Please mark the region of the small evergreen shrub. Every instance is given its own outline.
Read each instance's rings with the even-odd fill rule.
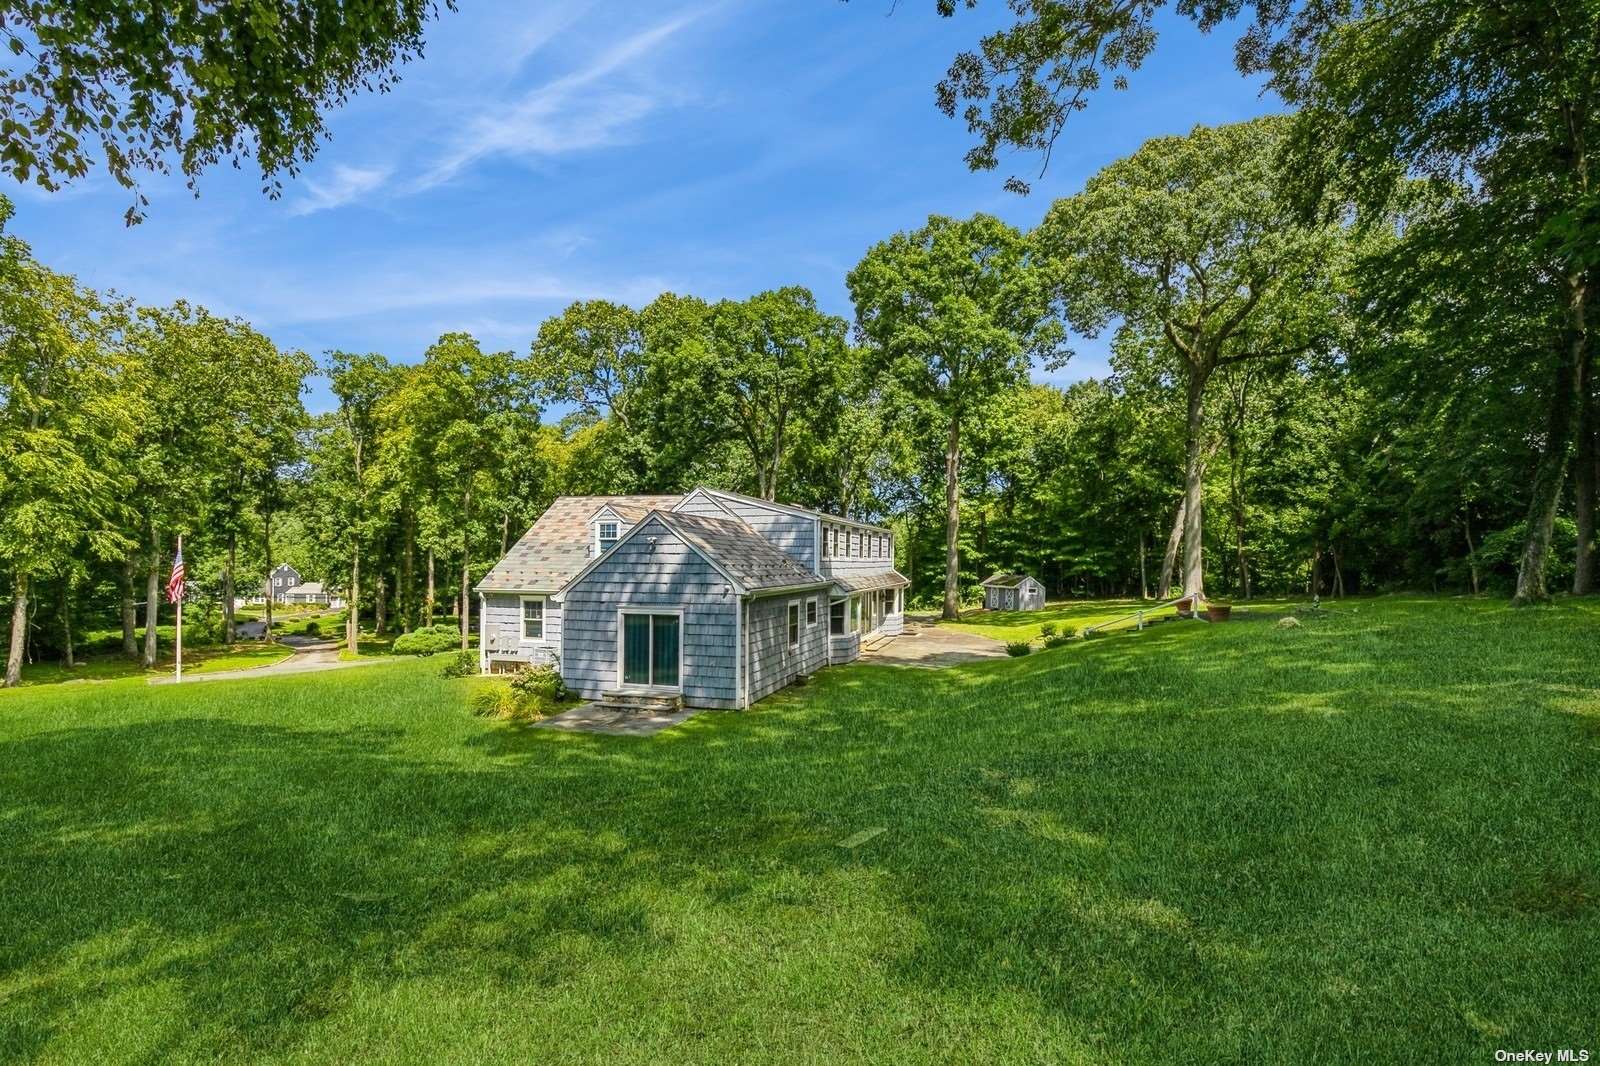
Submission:
[[[316,637],[321,635],[321,629],[320,625],[315,619],[306,623],[304,631],[308,637]]]
[[[436,654],[452,650],[459,646],[460,633],[452,626],[445,624],[437,624],[432,626],[421,628],[402,635],[395,640],[392,649],[395,654],[405,654],[422,656]]]
[[[524,701],[544,706],[550,706],[566,698],[568,693],[558,668],[553,665],[541,665],[522,669],[512,678],[511,687]]]
[[[469,650],[458,650],[455,654],[451,655],[440,670],[440,676],[444,678],[453,678],[471,676],[479,672],[479,663],[477,654]]]
[[[1032,649],[1032,645],[1030,641],[1015,641],[1006,643],[1006,650],[1008,654],[1013,657],[1018,657],[1025,656],[1031,653]]]
[[[1054,633],[1046,636],[1044,640],[1044,647],[1050,649],[1062,646],[1072,641],[1076,636],[1075,631],[1070,629],[1064,632]]]
[[[1057,625],[1052,622],[1046,622],[1041,624],[1040,629],[1040,634],[1045,640],[1048,647],[1049,645],[1049,640],[1057,634]]]

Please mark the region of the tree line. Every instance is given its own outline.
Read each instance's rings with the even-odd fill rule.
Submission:
[[[1269,118],[1154,140],[1055,204],[1028,234],[989,216],[933,219],[871,247],[848,277],[855,322],[825,312],[798,286],[720,302],[667,293],[644,307],[581,300],[543,324],[525,352],[487,352],[469,334],[447,333],[410,364],[374,354],[284,352],[247,324],[187,305],[151,309],[88,290],[38,264],[16,236],[5,237],[0,552],[11,603],[8,678],[29,651],[72,659],[74,628],[112,619],[125,653],[156,662],[161,578],[180,532],[205,608],[192,615],[204,634],[233,641],[235,596],[256,591],[276,561],[289,561],[353,601],[345,640],[455,618],[468,641],[474,584],[556,495],[684,491],[703,482],[896,525],[914,597],[955,612],[990,568],[1036,571],[1055,594],[1331,593],[1400,586],[1542,593],[1550,580],[1587,592],[1592,573],[1592,467],[1580,466],[1547,531],[1534,528],[1550,442],[1538,425],[1552,401],[1541,353],[1563,330],[1560,300],[1505,284],[1472,292],[1482,311],[1463,329],[1461,261],[1433,243],[1436,225],[1459,207],[1448,192],[1424,186],[1380,227],[1335,214],[1313,225],[1299,216],[1280,166],[1293,119]],[[1108,335],[1111,374],[1061,388],[1029,380],[1069,359],[1069,339]],[[310,374],[323,375],[335,404],[315,416],[303,404]],[[1552,543],[1529,576],[1530,541]]]
[[[8,685],[28,654],[74,657],[74,630],[109,622],[125,653],[156,661],[161,574],[180,532],[206,603],[196,621],[231,641],[233,597],[285,558],[356,603],[345,639],[454,615],[467,642],[472,584],[556,494],[679,491],[703,482],[894,524],[914,597],[953,613],[990,568],[1037,571],[1055,594],[1318,594],[1397,587],[1511,592],[1520,603],[1592,589],[1597,466],[1591,294],[1600,224],[1589,163],[1600,84],[1600,17],[1593,5],[1449,3],[1185,8],[1204,25],[1253,12],[1237,53],[1242,70],[1265,75],[1292,113],[1153,140],[1052,205],[1029,233],[988,216],[933,219],[872,246],[847,278],[854,320],[827,314],[798,286],[720,302],[667,293],[641,308],[583,300],[543,324],[524,352],[486,352],[467,334],[444,335],[417,360],[281,351],[251,326],[184,304],[150,309],[51,272],[9,233],[0,256],[0,568],[9,602]],[[978,136],[968,164],[987,169],[1010,147],[1047,153],[1103,83],[1122,89],[1157,42],[1150,15],[1107,0],[1015,4],[1016,23],[955,60],[938,101]],[[1067,362],[1076,337],[1109,345],[1110,373],[1063,388],[1031,383]],[[309,374],[325,374],[337,405],[313,416],[302,402]]]

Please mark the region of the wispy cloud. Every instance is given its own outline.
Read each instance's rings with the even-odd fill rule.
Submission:
[[[412,191],[423,191],[449,181],[474,163],[493,156],[538,157],[580,151],[617,143],[626,129],[660,107],[668,95],[643,84],[640,72],[644,60],[712,9],[702,8],[683,13],[610,46],[578,70],[545,83],[474,117],[453,145],[421,173]],[[611,84],[617,74],[623,84]]]
[[[263,321],[305,325],[351,320],[397,312],[426,312],[435,319],[440,309],[450,309],[464,320],[483,313],[485,307],[534,305],[544,308],[582,299],[605,298],[640,305],[674,286],[669,279],[653,276],[605,277],[571,277],[531,272],[507,264],[487,266],[472,274],[445,269],[424,273],[375,273],[338,285],[309,286],[298,283],[267,287],[256,293],[252,317]]]
[[[337,163],[327,180],[305,182],[306,195],[290,204],[289,213],[297,217],[340,207],[370,195],[386,183],[393,172],[392,166],[355,167]]]

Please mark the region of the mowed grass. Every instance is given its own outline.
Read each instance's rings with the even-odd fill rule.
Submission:
[[[1589,602],[1524,612],[1489,603],[1395,599],[1342,604],[1292,630],[1264,621],[1175,625],[949,671],[837,668],[746,713],[706,714],[651,740],[558,734],[474,718],[464,704],[473,683],[438,679],[436,661],[178,688],[130,682],[0,692],[0,1058],[43,1061],[520,1062],[1490,1062],[1496,1048],[1595,1046],[1600,983],[1600,607]],[[885,831],[851,849],[838,842],[880,825]]]
[[[1038,611],[1000,611],[966,610],[959,621],[937,623],[944,626],[1005,641],[1031,641],[1040,638],[1044,624],[1054,625],[1056,632],[1080,631],[1089,626],[1108,623],[1144,610],[1147,619],[1176,617],[1176,610],[1171,606],[1156,608],[1157,601],[1131,599],[1055,600]],[[1281,598],[1259,598],[1233,605],[1236,616],[1251,614],[1279,614],[1298,601]]]
[[[138,661],[125,658],[120,653],[98,654],[82,659],[69,669],[57,661],[23,664],[21,686],[51,685],[76,681],[104,681],[133,678],[153,678],[173,675],[175,667],[174,649],[170,643],[161,644],[156,666],[148,670]],[[184,670],[186,675],[260,667],[280,662],[293,654],[292,649],[282,645],[259,642],[240,642],[231,646],[207,645],[196,648],[185,647]]]

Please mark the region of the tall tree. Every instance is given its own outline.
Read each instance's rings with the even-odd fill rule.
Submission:
[[[346,530],[349,564],[347,592],[346,644],[351,655],[358,651],[359,627],[362,599],[361,570],[362,544],[371,534],[371,513],[369,507],[370,467],[377,434],[379,406],[396,383],[394,371],[383,356],[373,353],[358,355],[335,351],[327,354],[324,369],[338,403],[336,420],[345,437],[344,456],[348,459],[346,511],[348,515]]]
[[[821,408],[824,398],[839,392],[848,351],[846,321],[819,311],[810,291],[796,286],[758,294],[745,301],[723,301],[713,307],[708,322],[708,345],[698,350],[704,357],[695,367],[687,367],[681,359],[672,365],[675,375],[693,382],[725,421],[725,433],[742,445],[754,475],[756,495],[774,500],[796,438],[809,433],[827,433],[827,427],[813,424],[809,414]]]
[[[11,235],[0,236],[0,566],[10,573],[12,612],[3,683],[8,688],[19,683],[33,583],[46,573],[73,574],[81,553],[108,559],[129,546],[120,531],[129,478],[125,463],[139,406],[139,396],[130,389],[127,363],[105,334],[98,301],[68,278],[48,271],[33,260],[25,244]],[[10,218],[10,204],[0,197],[0,227]]]
[[[847,278],[861,332],[871,343],[868,359],[873,372],[891,376],[944,427],[945,529],[944,618],[960,617],[959,559],[961,448],[963,428],[997,393],[1025,382],[1034,358],[1053,368],[1064,361],[1059,325],[1050,316],[1047,286],[1024,235],[992,216],[980,214],[964,221],[934,215],[919,230],[899,233],[873,247]]]
[[[1081,194],[1056,202],[1037,234],[1040,245],[1056,267],[1059,293],[1066,315],[1077,330],[1093,336],[1114,321],[1119,332],[1164,340],[1150,350],[1169,352],[1185,391],[1186,421],[1182,581],[1185,594],[1203,597],[1203,488],[1207,444],[1204,425],[1206,388],[1218,368],[1239,362],[1292,355],[1309,349],[1328,330],[1327,279],[1334,229],[1297,227],[1294,207],[1283,194],[1274,162],[1284,134],[1284,119],[1269,118],[1218,128],[1198,127],[1187,136],[1158,138],[1092,177]]]

